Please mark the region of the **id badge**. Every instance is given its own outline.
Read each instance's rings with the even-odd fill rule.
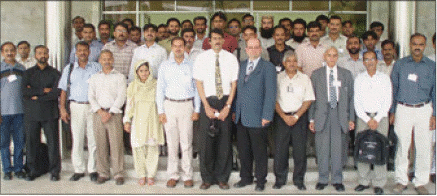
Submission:
[[[7,77],[8,81],[8,82],[12,82],[16,80],[17,80],[17,76],[15,75],[11,75]]]
[[[417,82],[417,80],[418,76],[415,74],[409,74],[408,76],[408,80],[415,82]]]
[[[292,93],[294,92],[293,86],[291,84],[287,86],[287,92]]]

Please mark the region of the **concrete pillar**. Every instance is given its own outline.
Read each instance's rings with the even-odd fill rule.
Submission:
[[[398,51],[398,58],[402,58],[409,55],[410,53],[409,41],[411,34],[415,33],[416,19],[416,1],[390,1],[390,30],[391,34],[390,36],[397,45]]]

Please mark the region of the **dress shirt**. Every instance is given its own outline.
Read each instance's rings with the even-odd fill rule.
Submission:
[[[433,116],[437,115],[436,114],[436,91],[435,87],[436,81],[436,66],[435,62],[426,57],[422,57],[422,58],[419,62],[415,62],[411,56],[407,56],[399,60],[395,63],[391,74],[391,78],[393,86],[393,103],[391,108],[390,113],[395,113],[397,103],[401,102],[409,104],[419,104],[428,101],[432,101],[433,111]]]
[[[88,83],[91,76],[99,72],[102,68],[100,64],[95,62],[88,62],[85,68],[80,67],[76,61],[73,67],[73,71],[71,72],[70,83],[71,81],[69,97],[67,97],[68,100],[72,100],[80,102],[88,102]],[[66,65],[65,69],[63,70],[61,78],[59,82],[58,88],[64,91],[67,91],[67,80],[69,72],[70,65]]]
[[[376,53],[377,59],[379,61],[383,61],[383,55],[381,51],[382,50],[379,50],[375,48],[374,52]],[[360,51],[360,55],[363,55],[366,51],[367,53],[367,49],[366,48]]]
[[[36,65],[37,62],[34,56],[30,56],[25,60],[23,61],[21,57],[16,58],[16,61],[21,64],[27,69],[28,69]]]
[[[167,54],[166,50],[155,42],[154,44],[149,47],[145,44],[136,48],[133,52],[132,60],[131,62],[128,80],[129,83],[134,80],[136,72],[135,68],[135,64],[139,61],[146,61],[149,63],[149,67],[152,71],[154,79],[155,78],[157,78],[158,74],[159,67],[163,61],[167,60]]]
[[[193,78],[203,82],[204,89],[206,97],[212,96],[216,96],[215,77],[215,72],[216,54],[213,49],[210,49],[198,55],[194,63]],[[231,87],[231,83],[237,80],[238,76],[239,66],[238,61],[234,55],[225,50],[221,50],[219,53],[219,57],[220,73],[222,81],[223,96],[230,94]]]
[[[89,48],[90,52],[88,57],[88,61],[91,62],[98,62],[99,56],[101,51],[103,47],[103,45],[96,40],[93,40],[90,45]],[[70,54],[69,63],[73,63],[78,61],[78,59],[76,55],[76,47],[74,46]]]
[[[272,62],[276,67],[276,71],[277,73],[283,70],[284,68],[284,64],[283,66],[282,62],[285,52],[290,51],[294,52],[295,50],[289,46],[287,45],[285,45],[284,50],[281,52],[277,50],[275,45],[268,47],[267,50],[269,54],[270,62]]]
[[[278,74],[277,79],[277,101],[282,109],[285,113],[294,112],[298,111],[299,109],[305,101],[315,100],[315,96],[310,78],[306,75],[299,71],[291,78],[287,75],[286,71],[283,71]]]
[[[22,85],[23,93],[24,113],[26,118],[33,121],[44,121],[51,120],[59,118],[58,107],[58,98],[60,90],[57,88],[59,80],[61,75],[59,71],[48,65],[42,70],[38,66],[34,66],[25,71],[23,78],[23,83]],[[44,88],[52,88],[51,92],[47,93],[44,93]],[[39,98],[36,100],[31,100],[32,96],[36,96]]]
[[[264,50],[265,50],[271,46],[275,44],[275,42],[273,38],[274,37],[269,38],[265,38],[261,36],[261,32],[259,30],[258,35],[259,36],[257,36],[261,42],[261,45]]]
[[[388,65],[382,60],[383,61],[379,61],[377,65],[377,70],[386,74],[390,77],[390,75],[392,71],[395,61],[393,60],[390,65],[386,66]]]
[[[163,62],[160,68],[158,76],[156,97],[156,101],[158,109],[158,114],[165,113],[164,108],[164,103],[165,97],[176,100],[181,100],[190,98],[194,98],[194,110],[196,113],[200,113],[200,98],[197,92],[196,82],[193,78],[193,63],[186,58],[180,63],[182,64],[178,64],[173,57],[168,60]]]
[[[238,59],[239,62],[243,61],[249,58],[246,52],[246,44],[245,42],[241,42],[238,47],[240,48],[240,59]],[[262,58],[267,61],[270,61],[269,55],[266,49],[262,49],[261,55],[261,59]],[[238,49],[234,50],[233,54],[238,58]]]
[[[259,61],[261,57],[258,57],[258,58],[252,61],[249,60],[251,59],[247,59],[248,63],[247,64],[246,71],[246,75],[247,75],[251,74],[248,72],[253,72],[254,69],[255,71],[256,65],[257,67]],[[251,71],[249,71],[250,64],[251,62],[253,63],[253,67]]]
[[[6,115],[21,114],[23,113],[22,92],[22,76],[25,71],[25,67],[17,62],[13,65],[9,64],[2,60],[1,65],[1,82],[0,86],[1,96],[0,101],[1,99],[1,115]]]
[[[231,53],[233,53],[236,48],[238,47],[238,43],[236,38],[232,36],[227,33],[224,33],[224,43],[222,47],[225,50]],[[205,50],[211,49],[211,46],[209,42],[209,39],[205,39],[203,42],[202,49]]]
[[[192,61],[194,63],[195,60],[197,56],[198,55],[203,52],[201,49],[198,49],[193,47],[190,51],[190,53],[184,52],[184,57],[188,59],[186,60]],[[169,60],[170,59],[174,58],[174,54],[172,51],[169,56]]]
[[[106,44],[103,43],[101,39],[98,39],[97,41],[104,46]],[[108,43],[114,40],[115,39],[109,38],[106,43]]]
[[[127,78],[129,76],[130,72],[131,63],[133,56],[133,52],[138,46],[133,42],[129,40],[127,40],[125,44],[121,47],[119,47],[115,41],[108,42],[103,48],[103,49],[107,49],[111,51],[113,53],[114,59],[113,68],[122,74]]]
[[[291,47],[295,49],[297,49],[298,46],[303,43],[308,42],[309,42],[309,38],[307,37],[305,37],[303,41],[300,43],[296,41],[292,38],[285,42],[285,44],[290,46]]]
[[[355,80],[354,85],[354,101],[355,111],[358,117],[367,123],[371,118],[365,113],[378,113],[374,118],[378,123],[383,117],[387,117],[392,101],[392,88],[391,84],[390,77],[382,72],[378,71],[372,76],[369,75],[367,71],[358,75]]]
[[[338,71],[337,66],[339,65],[336,65],[332,68],[330,68],[324,61],[323,66],[326,66],[326,79],[328,98],[328,104],[331,100],[330,99],[330,88],[329,83],[330,71],[333,70],[333,74],[334,78],[333,85],[334,85],[336,90],[336,94],[337,102],[339,101],[339,89],[340,85],[336,85],[337,82],[341,82],[342,81],[338,81]]]
[[[88,97],[91,107],[92,112],[96,112],[102,108],[109,108],[109,113],[122,113],[122,109],[124,102],[125,104],[127,85],[125,76],[113,68],[109,74],[107,74],[101,71],[93,75],[89,80],[89,84]]]
[[[361,73],[367,71],[363,63],[363,58],[361,54],[359,54],[359,56],[358,60],[354,61],[356,60],[352,59],[350,55],[345,56],[338,59],[338,64],[339,66],[348,70],[351,72],[354,79]]]
[[[326,47],[323,43],[319,42],[315,49],[314,46],[309,42],[305,42],[298,46],[296,50],[297,58],[298,62],[298,66],[302,68],[303,73],[311,77],[312,72],[317,69],[321,67],[324,60],[323,56],[326,49]]]
[[[346,47],[347,41],[347,37],[341,34],[340,34],[338,38],[334,41],[329,37],[329,34],[320,38],[320,42],[324,43],[327,47],[333,46],[337,48],[338,52],[338,56],[341,57],[348,55],[348,51]]]
[[[433,61],[436,62],[436,54],[435,53],[430,55],[429,54],[428,58]]]

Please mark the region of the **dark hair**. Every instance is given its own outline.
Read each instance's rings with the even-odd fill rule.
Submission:
[[[382,31],[384,31],[384,26],[381,22],[377,21],[375,21],[370,24],[370,29],[378,27],[382,27]]]
[[[207,24],[207,19],[203,16],[198,16],[193,19],[193,23],[195,24],[197,20],[203,20],[205,25]]]
[[[350,24],[352,27],[353,24],[351,20],[347,20],[343,22],[342,25],[343,26],[347,25],[345,24]]]
[[[29,42],[25,41],[20,41],[19,43],[18,41],[17,47],[23,44],[26,44],[30,49],[30,45]]]
[[[241,32],[243,33],[248,29],[249,29],[253,30],[256,35],[257,31],[257,28],[253,26],[249,25],[247,26],[245,26],[242,30]]]
[[[180,21],[176,18],[172,17],[173,18],[169,18],[166,23],[168,27],[169,25],[169,23],[173,21],[177,22],[179,26],[181,25]]]
[[[304,27],[305,29],[307,25],[306,21],[300,18],[296,19],[295,19],[293,23],[293,28],[295,24],[302,24]]]
[[[357,35],[352,33],[347,39],[347,43],[350,39],[355,38],[357,38],[359,41],[361,45],[361,40],[360,39]]]
[[[121,26],[126,29],[128,33],[130,33],[130,29],[128,28],[127,24],[126,24],[122,22],[117,22],[114,26],[114,30],[119,26]]]
[[[85,23],[85,19],[83,17],[79,16],[75,16],[72,20],[72,22],[73,24],[76,19],[82,19]]]
[[[158,31],[158,27],[156,25],[149,23],[150,24],[145,24],[143,27],[143,31],[145,31],[149,29],[150,28],[152,28],[156,33]]]
[[[157,29],[162,28],[167,28],[167,25],[165,24],[161,24],[157,26]],[[144,30],[144,29],[143,28],[143,30]]]
[[[367,31],[362,35],[362,39],[363,41],[368,39],[369,36],[373,36],[371,37],[376,40],[377,38],[377,34],[373,31]]]
[[[225,14],[221,11],[215,13],[214,14],[211,18],[210,22],[211,22],[215,19],[213,18],[219,17],[219,18],[224,20],[226,23],[227,19],[227,18]]]
[[[137,31],[141,33],[141,28],[140,28],[137,26],[132,26],[130,30],[130,32],[135,31]]]
[[[381,48],[382,48],[386,45],[390,44],[394,47],[393,48],[395,47],[395,43],[391,40],[385,39],[387,40],[384,40],[381,44]]]
[[[243,20],[248,17],[250,17],[254,19],[254,16],[248,13],[246,14],[242,17],[242,21]]]
[[[186,41],[181,37],[175,36],[177,37],[172,38],[171,43],[172,46],[174,42],[174,41],[179,40],[183,41],[185,47],[186,43]]]
[[[192,32],[194,36],[196,34],[194,30],[195,29],[190,28],[186,28],[182,30],[181,33],[181,37],[183,37],[185,33],[190,32]]]
[[[223,39],[224,37],[224,33],[222,29],[215,28],[210,31],[208,36],[209,36],[210,39],[213,32],[214,33],[219,34]]]
[[[307,27],[307,31],[311,30],[309,29],[312,28],[319,28],[320,31],[321,29],[322,28],[320,23],[316,21],[312,21],[308,23]]]
[[[317,22],[321,20],[325,20],[325,21],[329,22],[329,18],[325,15],[322,14],[322,15],[317,16],[315,20]],[[312,28],[314,28],[313,26]]]
[[[293,22],[290,18],[286,17],[281,19],[280,19],[278,23],[278,25],[282,25],[280,24],[285,21],[289,21],[292,26],[293,24]]]
[[[414,33],[412,36],[411,34],[410,41],[411,42],[413,38],[421,36],[422,37],[425,39],[425,43],[427,39],[426,36],[420,33]]]
[[[86,46],[88,49],[89,51],[89,44],[87,42],[83,41],[80,41],[75,44],[76,51],[77,49],[77,48],[79,45],[84,46]]]
[[[43,45],[37,45],[36,47],[35,45],[34,52],[35,54],[36,52],[36,50],[42,48],[49,50],[47,46]]]
[[[126,18],[121,21],[122,23],[129,22],[133,27],[135,25],[133,20],[129,18]]]
[[[285,27],[281,25],[276,25],[273,29],[273,35],[275,33],[277,29],[283,29],[285,33],[287,31]]]
[[[12,42],[8,41],[6,42],[4,42],[1,46],[1,51],[3,51],[4,46],[7,45],[11,45],[15,48],[13,49],[16,50],[16,47]]]
[[[332,15],[329,20],[330,23],[332,21],[330,20],[336,19],[340,20],[340,24],[341,23],[341,19],[342,20],[340,16],[336,15]]]
[[[189,20],[188,19],[181,22],[182,26],[183,24],[188,22],[189,23],[190,23],[192,27],[193,25],[193,23]]]
[[[240,21],[235,18],[231,19],[229,22],[228,20],[227,27],[229,27],[229,25],[233,22],[237,22],[239,27],[241,27],[241,25]]]
[[[99,29],[101,25],[108,25],[110,29],[112,25],[113,24],[109,21],[105,20],[101,20],[98,25],[98,27]]]
[[[83,27],[83,29],[88,28],[90,28],[94,31],[92,32],[95,32],[95,28],[93,24],[89,23],[85,23]]]
[[[432,38],[432,41],[434,45],[436,41],[436,34],[435,32]]]

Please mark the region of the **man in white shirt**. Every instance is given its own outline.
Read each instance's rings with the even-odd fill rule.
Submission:
[[[26,69],[28,69],[31,67],[35,66],[36,64],[37,63],[35,58],[30,56],[30,44],[26,41],[20,41],[17,45],[17,51],[19,55],[16,59],[17,62],[25,66]]]
[[[205,38],[207,38],[206,33],[207,23],[207,19],[203,16],[198,16],[193,19],[194,26],[192,27],[194,28],[196,37],[195,38],[194,47],[200,50],[202,50],[202,45],[204,41]]]
[[[146,24],[143,28],[145,44],[135,49],[133,52],[129,74],[128,81],[129,82],[133,81],[135,76],[135,64],[139,61],[148,61],[149,63],[150,69],[152,69],[153,77],[157,79],[160,64],[167,59],[167,54],[166,49],[159,45],[155,42],[157,29],[156,25],[150,24]]]
[[[221,189],[229,189],[228,182],[232,167],[231,128],[232,125],[230,112],[233,99],[234,99],[236,91],[239,65],[236,57],[222,48],[224,41],[224,32],[220,29],[214,28],[209,34],[211,49],[199,54],[194,63],[193,76],[196,80],[197,88],[202,104],[200,119],[199,144],[200,153],[200,170],[203,183],[199,189],[208,189],[213,184],[218,183]]]
[[[75,48],[75,44],[79,41],[82,41],[83,35],[82,37],[82,32],[84,24],[85,24],[85,20],[84,18],[80,16],[75,16],[72,21],[72,25],[75,30],[74,35],[72,32],[72,40],[71,44],[72,48]]]
[[[357,120],[356,133],[359,134],[359,133],[369,129],[374,130],[386,136],[388,135],[388,114],[392,101],[392,86],[389,76],[377,70],[377,65],[378,61],[376,57],[376,53],[372,51],[364,52],[363,60],[367,71],[360,74],[356,77],[354,84],[354,103],[356,115],[358,116]],[[369,188],[369,184],[372,183],[375,194],[383,194],[383,188],[387,180],[387,172],[386,165],[373,165],[374,168],[372,172],[369,163],[357,162],[358,174],[358,180],[359,184],[355,189],[355,191],[360,192]]]
[[[194,41],[196,34],[194,30],[190,28],[186,28],[188,29],[183,29],[181,33],[181,37],[185,40],[185,53],[190,61],[194,62],[194,61],[196,58],[202,51],[201,49],[197,48],[194,47]]]
[[[391,73],[395,62],[395,54],[396,52],[394,47],[395,45],[393,41],[389,40],[384,40],[381,44],[382,49],[383,61],[378,61],[377,70],[390,76]]]
[[[320,38],[320,41],[328,46],[333,46],[337,48],[339,56],[340,57],[347,55],[347,51],[346,47],[347,37],[343,35],[340,33],[342,29],[342,24],[341,20],[342,20],[339,16],[335,15],[333,15],[332,17],[331,15],[328,25],[329,29],[329,33],[325,36]]]
[[[344,68],[350,70],[355,80],[356,76],[365,71],[366,71],[366,69],[363,64],[363,59],[360,53],[360,39],[355,35],[351,35],[351,36],[347,38],[347,45],[346,47],[348,51],[348,55],[339,58],[338,63],[338,65]]]

